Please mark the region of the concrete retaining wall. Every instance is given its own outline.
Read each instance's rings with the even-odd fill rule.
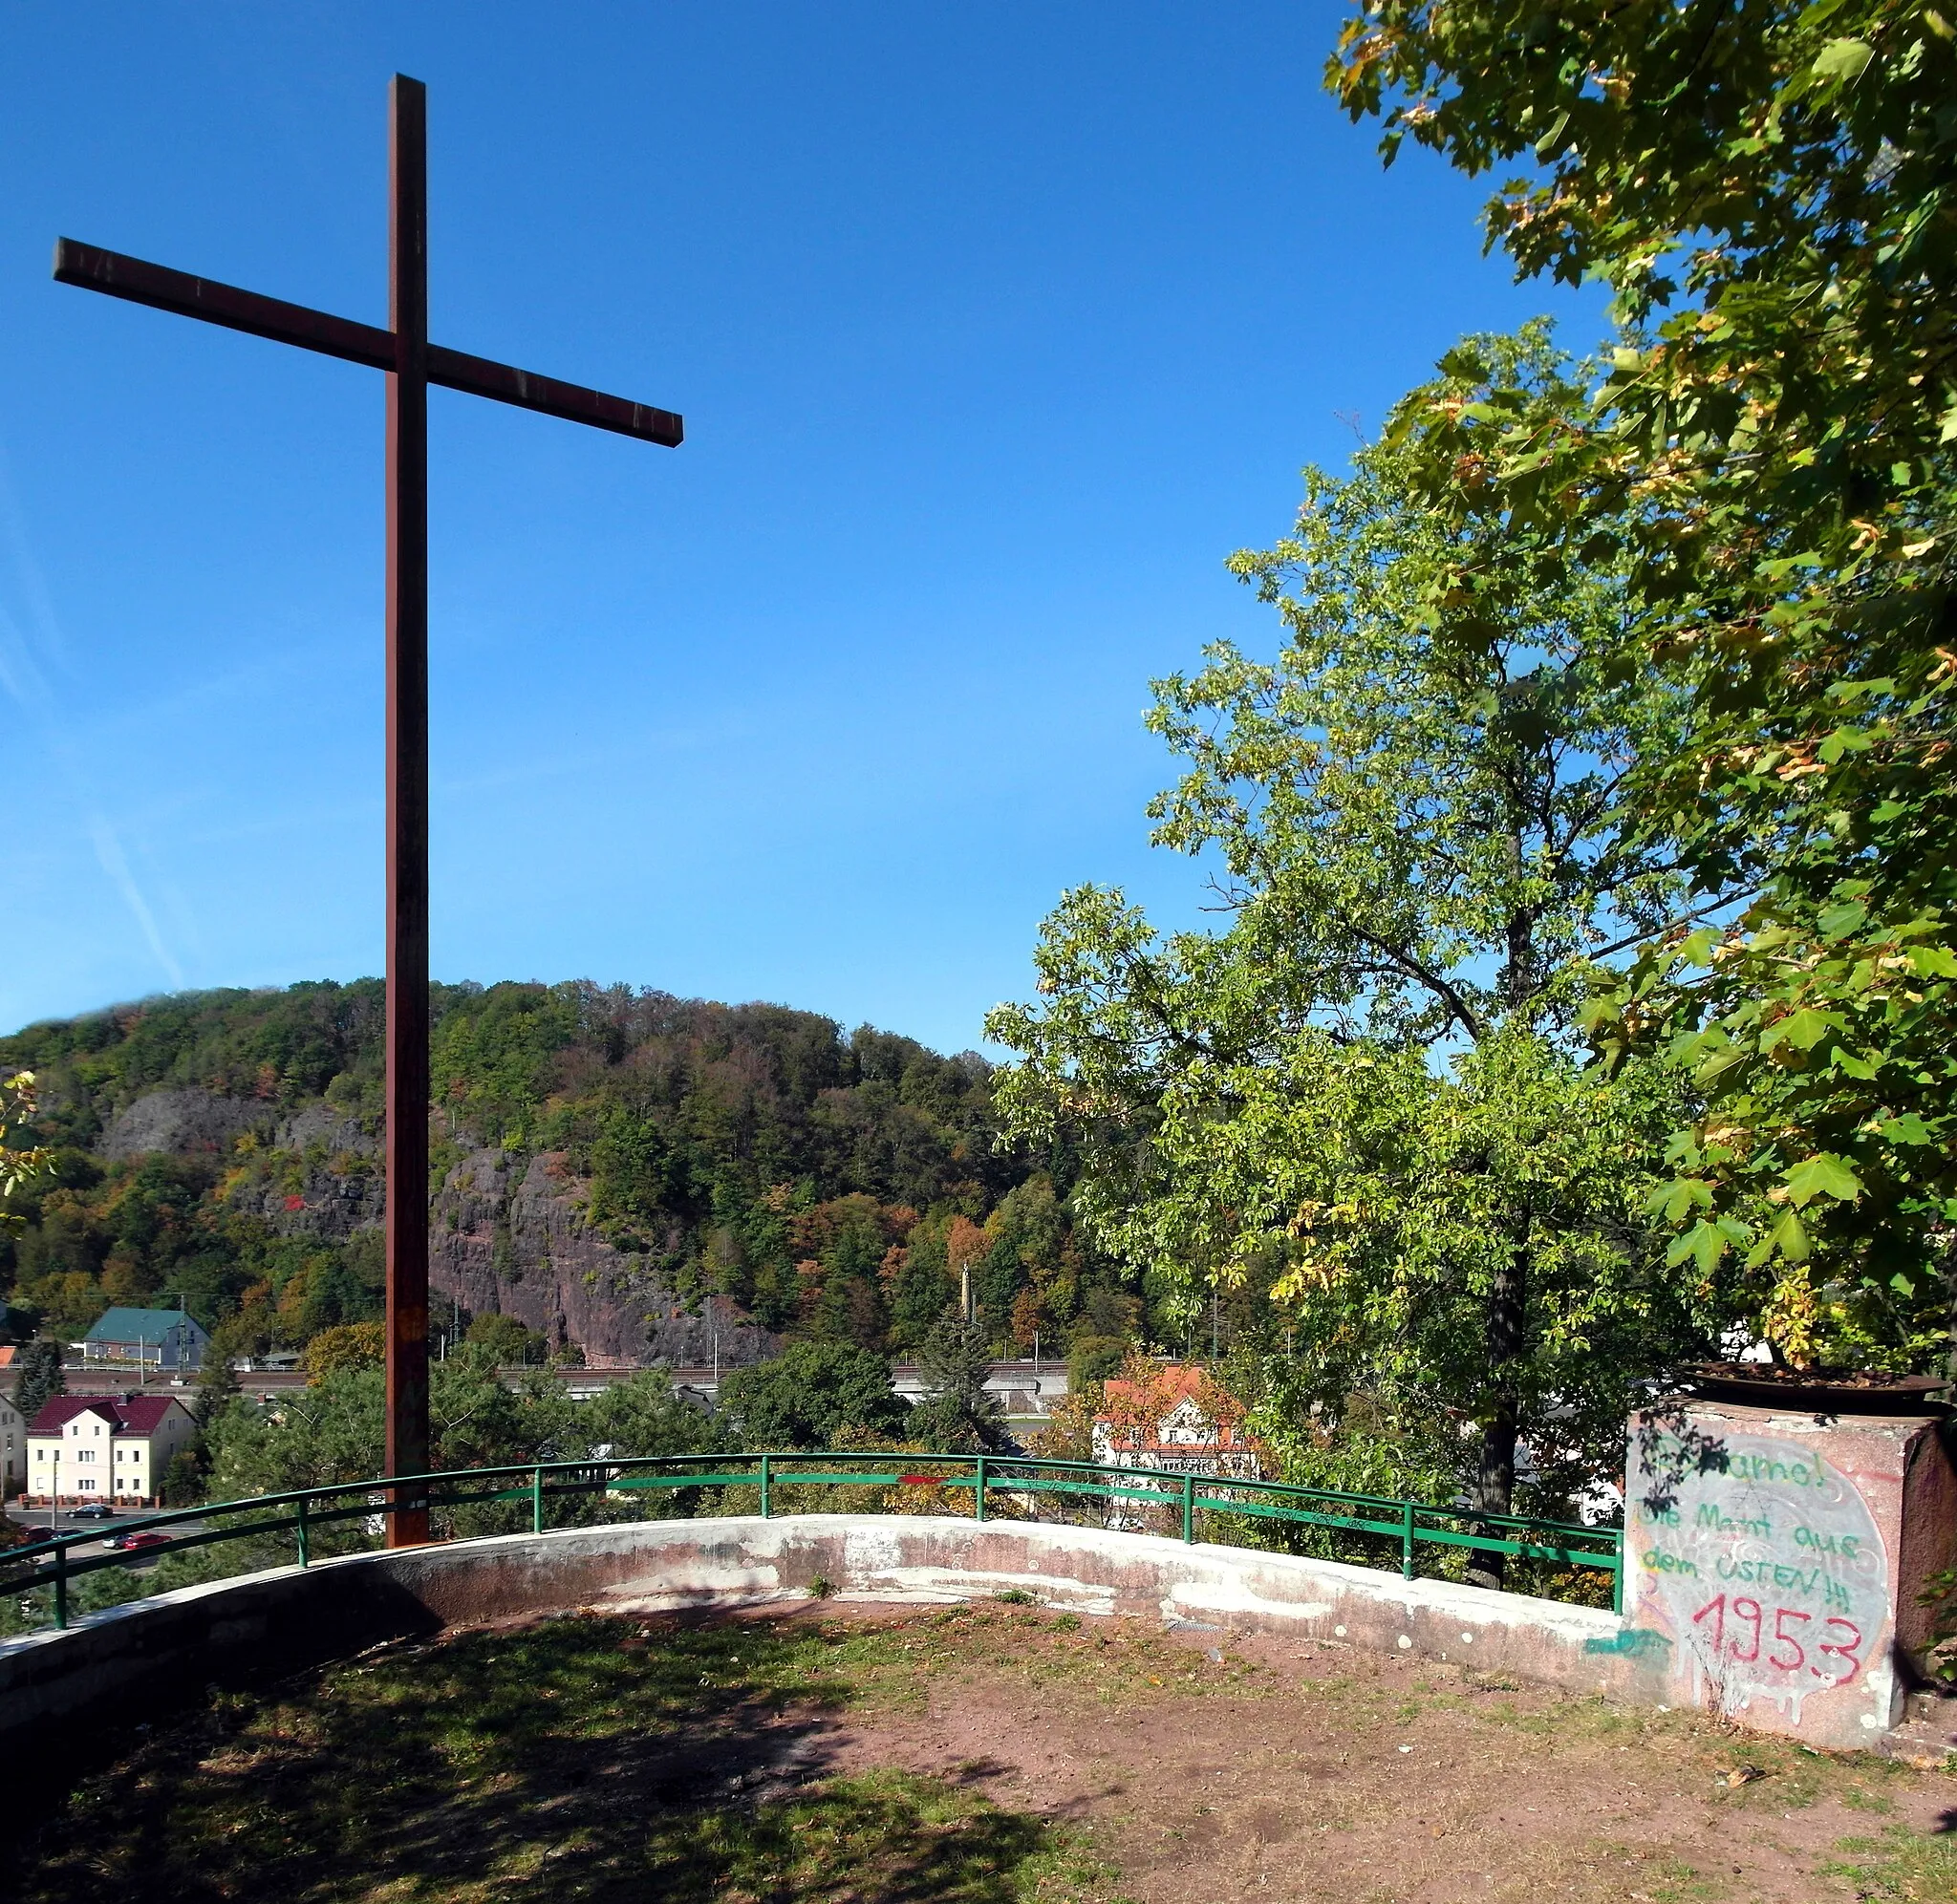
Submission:
[[[69,1775],[121,1749],[133,1713],[151,1720],[213,1687],[257,1685],[390,1638],[432,1633],[455,1622],[576,1607],[681,1608],[745,1605],[805,1595],[819,1576],[845,1598],[956,1602],[1020,1587],[1050,1605],[1092,1615],[1130,1614],[1243,1631],[1294,1633],[1636,1698],[1663,1697],[1666,1648],[1606,1613],[1309,1559],[1063,1526],[930,1517],[807,1515],[645,1522],[361,1554],[187,1589],[91,1615],[69,1630],[0,1643],[0,1778],[9,1786],[55,1765]]]

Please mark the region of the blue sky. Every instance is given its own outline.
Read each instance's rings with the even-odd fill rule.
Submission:
[[[396,69],[430,85],[431,332],[440,342],[682,411],[689,440],[671,452],[441,391],[431,396],[433,969],[442,978],[597,978],[727,999],[766,997],[963,1048],[995,1000],[1026,994],[1039,921],[1070,884],[1120,883],[1171,925],[1199,919],[1200,870],[1148,846],[1143,806],[1171,765],[1140,723],[1149,683],[1221,635],[1269,649],[1275,628],[1222,561],[1287,529],[1305,461],[1338,462],[1458,333],[1562,308],[1571,343],[1591,342],[1602,315],[1480,255],[1477,186],[1411,153],[1390,172],[1318,89],[1334,6],[282,5],[12,8],[0,74],[0,724],[6,760],[0,1027],[171,989],[368,974],[382,961],[380,375],[52,284],[48,257],[58,233],[374,322],[385,322],[385,90]]]

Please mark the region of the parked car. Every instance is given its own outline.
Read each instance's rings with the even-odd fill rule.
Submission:
[[[114,1509],[106,1504],[96,1503],[82,1506],[72,1510],[71,1518],[77,1520],[106,1520],[114,1517]]]
[[[119,1550],[129,1551],[169,1545],[169,1536],[163,1533],[143,1530],[137,1530],[113,1538],[107,1545]]]

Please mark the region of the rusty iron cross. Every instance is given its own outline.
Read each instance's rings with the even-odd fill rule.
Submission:
[[[432,344],[426,334],[426,88],[398,74],[390,88],[390,326],[379,329],[64,239],[57,241],[54,275],[59,281],[378,369],[386,374],[386,1205],[387,1474],[424,1475],[431,1467],[427,1377],[429,1039],[427,686],[427,386],[436,384],[670,447],[683,440],[680,416]],[[415,1545],[429,1537],[426,1494],[399,1487],[388,1518],[390,1546]]]

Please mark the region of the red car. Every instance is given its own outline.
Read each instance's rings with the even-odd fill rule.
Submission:
[[[165,1545],[169,1544],[169,1536],[159,1532],[138,1530],[115,1538],[107,1544],[117,1549],[127,1551]]]

